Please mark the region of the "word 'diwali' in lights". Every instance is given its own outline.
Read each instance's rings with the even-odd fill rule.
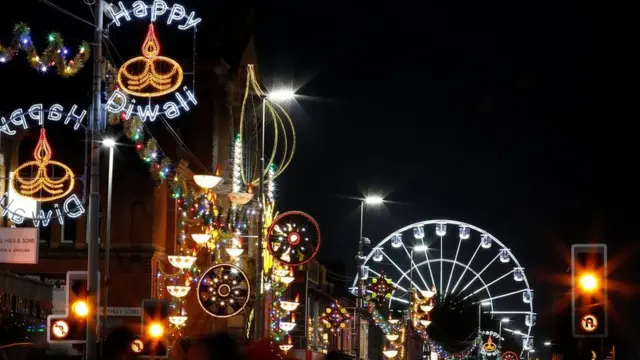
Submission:
[[[142,55],[131,59],[124,63],[120,68],[117,75],[117,80],[121,90],[133,96],[146,97],[156,97],[165,95],[176,90],[181,84],[184,76],[182,68],[175,60],[163,56],[159,56],[160,50],[160,44],[154,30],[154,25],[150,23],[147,35],[142,46]]]

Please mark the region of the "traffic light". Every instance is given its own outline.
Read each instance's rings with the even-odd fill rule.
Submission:
[[[608,303],[607,280],[607,248],[605,244],[573,244],[572,249],[572,328],[573,336],[577,338],[602,338],[608,336]]]
[[[142,301],[142,311],[141,315],[142,325],[142,333],[139,339],[134,340],[130,348],[141,357],[168,358],[169,353],[168,349],[169,309],[169,300],[148,299]]]
[[[71,271],[67,272],[66,283],[66,310],[64,315],[49,315],[47,319],[47,341],[50,343],[56,343],[79,344],[86,343],[87,325],[91,315],[95,313],[95,309],[91,309],[88,300],[88,276],[86,271]]]

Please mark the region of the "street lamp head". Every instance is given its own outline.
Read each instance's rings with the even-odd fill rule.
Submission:
[[[284,101],[291,100],[295,97],[295,93],[291,90],[277,90],[273,92],[272,92],[267,95],[267,98],[273,101]]]
[[[428,246],[424,245],[418,245],[414,247],[413,250],[417,252],[426,252],[428,250]]]
[[[115,140],[110,138],[107,138],[102,141],[103,146],[110,148],[114,147],[116,144]]]
[[[510,319],[508,318],[502,318],[501,321],[502,323],[506,323],[510,322]]]
[[[482,301],[481,306],[486,307],[487,307],[491,306],[491,302],[487,301],[484,302],[483,303]]]
[[[552,345],[551,341],[545,341],[544,344],[544,346],[551,346]]]
[[[371,241],[370,239],[366,237],[362,237],[361,240],[362,245],[365,246],[369,246],[371,245]]]
[[[380,196],[373,195],[375,196],[367,196],[364,200],[365,203],[368,204],[372,205],[381,204],[384,202],[384,199]]]

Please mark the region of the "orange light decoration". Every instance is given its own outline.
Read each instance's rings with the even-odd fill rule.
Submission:
[[[45,129],[41,129],[39,140],[33,152],[34,160],[24,163],[15,170],[14,181],[10,184],[16,192],[22,196],[41,202],[53,201],[61,198],[69,194],[73,189],[75,182],[75,176],[72,170],[66,165],[60,162],[52,161],[52,151],[47,139]],[[52,179],[49,175],[47,170],[51,167],[58,167],[63,170],[63,174],[61,178],[57,179]],[[21,176],[21,171],[33,167],[37,168],[35,176],[31,179],[26,179]],[[43,192],[42,196],[37,196],[36,193]]]
[[[117,80],[120,87],[123,91],[133,96],[146,97],[157,97],[165,95],[174,91],[182,84],[184,74],[181,66],[174,60],[168,57],[158,56],[160,52],[160,44],[155,32],[153,24],[150,24],[148,32],[142,47],[142,55],[131,59],[124,63],[120,68],[117,75]],[[159,73],[158,70],[161,64],[170,67],[169,71],[165,73]],[[131,71],[135,69],[138,70],[142,67],[142,71]]]

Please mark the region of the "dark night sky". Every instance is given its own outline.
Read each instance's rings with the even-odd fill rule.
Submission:
[[[359,222],[358,201],[348,199],[381,192],[391,201],[384,209],[365,213],[365,235],[376,241],[404,225],[432,218],[451,218],[483,227],[507,244],[524,265],[540,294],[537,305],[549,309],[549,299],[544,296],[549,273],[561,273],[568,267],[558,245],[594,241],[607,242],[613,259],[637,244],[638,186],[635,97],[638,74],[634,20],[629,10],[607,3],[587,3],[575,0],[557,2],[417,2],[399,1],[378,3],[352,0],[339,2],[279,1],[258,7],[256,33],[260,70],[267,84],[281,82],[299,85],[300,107],[294,111],[299,143],[294,161],[279,183],[279,210],[302,210],[317,218],[325,238],[320,260],[344,262],[353,274]],[[2,16],[2,42],[12,22],[48,18],[55,11],[33,0],[25,1],[43,11],[39,14]],[[59,14],[61,23],[46,22],[48,28],[72,31],[76,38],[90,38],[91,30]],[[638,262],[627,261],[611,275],[616,280],[637,282]],[[207,7],[203,24],[225,15],[214,0]],[[199,34],[200,49],[206,44],[208,25]],[[11,88],[14,94],[28,90],[23,83]],[[632,301],[628,293],[620,301],[621,309]],[[71,7],[70,0],[56,0],[56,4]],[[82,7],[81,16],[91,19],[89,12]]]

